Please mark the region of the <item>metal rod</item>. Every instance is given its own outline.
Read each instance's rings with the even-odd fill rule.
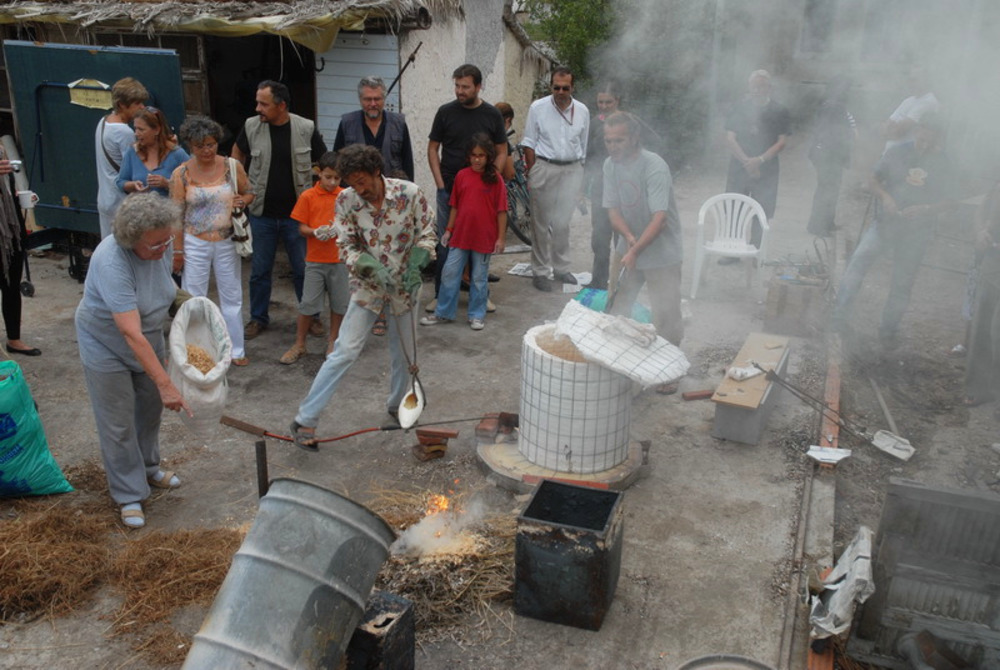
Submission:
[[[840,412],[831,407],[822,400],[814,397],[784,379],[772,370],[763,368],[754,361],[753,366],[764,372],[767,380],[776,382],[788,390],[799,399],[823,414],[853,435],[870,443],[870,439],[861,426],[852,427],[853,422],[849,420]]]
[[[415,61],[415,57],[424,42],[420,41],[416,47],[407,59],[403,66],[385,93],[387,98],[409,65]]]
[[[258,440],[255,444],[255,453],[257,480],[259,497],[262,498],[267,494],[269,487],[269,481],[267,457],[266,440]]]
[[[223,424],[259,437],[267,437],[287,442],[293,442],[293,437],[271,432],[261,427],[224,415],[219,421]],[[337,441],[362,434],[379,431],[388,432],[403,429],[397,425],[387,425],[383,426],[365,428],[342,435],[319,439],[315,442],[320,443]],[[471,421],[477,421],[482,420],[483,416],[475,416],[419,424],[414,425],[411,429]]]

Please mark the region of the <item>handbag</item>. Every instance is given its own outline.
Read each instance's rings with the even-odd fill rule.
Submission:
[[[233,234],[231,239],[234,241],[237,253],[242,257],[246,258],[252,255],[252,235],[248,218],[243,208],[238,208],[234,207],[231,214],[232,218]],[[234,195],[238,193],[238,187],[236,163],[236,159],[232,158],[228,158],[229,177],[233,190]]]

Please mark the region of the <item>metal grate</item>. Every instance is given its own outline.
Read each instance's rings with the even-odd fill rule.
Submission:
[[[1000,668],[1000,497],[991,494],[945,490],[893,479],[884,506],[874,549],[875,557],[874,573],[876,592],[863,606],[848,647],[849,654],[856,659],[892,668],[908,668],[899,657],[896,648],[904,634],[928,631],[977,668]]]

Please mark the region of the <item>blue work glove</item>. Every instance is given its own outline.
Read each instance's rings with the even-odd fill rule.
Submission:
[[[419,247],[414,247],[411,250],[403,280],[403,286],[407,293],[414,293],[421,287],[422,281],[421,270],[430,262],[430,253],[426,249]]]
[[[361,253],[354,266],[355,272],[359,278],[374,281],[380,288],[385,289],[389,283],[390,275],[388,269],[370,254],[366,253]]]

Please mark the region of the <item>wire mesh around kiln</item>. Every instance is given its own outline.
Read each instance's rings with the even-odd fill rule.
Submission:
[[[519,452],[532,464],[558,471],[584,474],[605,471],[623,463],[628,457],[629,428],[631,416],[631,379],[596,364],[571,360],[552,354],[539,346],[538,340],[551,338],[556,326],[550,324],[531,328],[524,337],[522,349]]]

